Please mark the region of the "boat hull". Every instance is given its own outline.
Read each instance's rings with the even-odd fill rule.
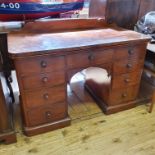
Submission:
[[[4,3],[4,5],[0,4],[0,21],[10,21],[28,20],[41,18],[51,16],[49,17],[53,17],[57,16],[62,13],[73,11],[80,10],[83,8],[84,4],[84,0],[76,0],[76,1],[68,3],[54,4],[44,4],[31,2],[23,3]]]

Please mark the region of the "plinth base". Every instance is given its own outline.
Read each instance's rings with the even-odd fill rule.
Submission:
[[[64,119],[59,121],[46,124],[34,127],[24,127],[24,134],[27,136],[32,136],[36,135],[50,131],[57,129],[59,129],[70,125],[71,123],[71,119],[68,117]]]
[[[17,141],[16,137],[15,132],[11,131],[10,132],[2,134],[0,134],[0,142],[4,143],[5,144],[9,144],[17,142]]]

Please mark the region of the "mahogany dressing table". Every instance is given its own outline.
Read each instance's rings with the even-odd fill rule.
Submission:
[[[63,21],[59,20],[55,21],[39,21],[32,23],[28,23],[23,29],[18,32],[8,34],[8,49],[10,57],[14,61],[14,65],[17,75],[20,92],[21,105],[24,131],[26,135],[30,136],[70,125],[71,120],[68,115],[67,92],[67,84],[75,73],[90,67],[97,67],[106,69],[109,75],[110,79],[105,86],[103,83],[97,83],[96,80],[99,74],[92,78],[86,79],[86,87],[96,100],[99,105],[106,114],[109,114],[134,107],[136,103],[137,93],[138,95],[140,81],[143,68],[147,44],[150,39],[144,35],[132,31],[115,28],[108,25],[103,20],[93,19],[72,19]]]

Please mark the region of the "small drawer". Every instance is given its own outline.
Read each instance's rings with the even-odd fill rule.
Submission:
[[[59,87],[47,88],[43,88],[39,90],[31,91],[26,91],[25,94],[25,103],[27,108],[32,108],[42,106],[49,104],[55,103],[57,102],[61,102],[66,100],[66,91],[67,91],[65,86],[57,86]]]
[[[87,52],[83,52],[85,53],[72,54],[67,56],[67,65],[68,69],[69,69],[84,68],[89,66],[90,64],[89,57],[89,53]]]
[[[139,85],[135,85],[137,86],[132,86],[125,88],[120,89],[116,89],[112,91],[111,92],[109,96],[109,105],[118,105],[124,102],[132,101],[133,100],[137,97],[139,89]]]
[[[26,124],[30,127],[33,127],[34,126],[43,124],[52,122],[61,120],[62,119],[66,117],[67,115],[67,104],[64,102],[60,103],[53,104],[53,106],[48,106],[40,108],[37,108],[33,110],[28,111],[27,114],[28,124]]]
[[[114,76],[112,80],[112,89],[122,88],[134,85],[140,83],[142,71],[140,70],[138,70],[127,74],[123,74]]]
[[[105,50],[103,49],[98,49],[94,51],[89,55],[89,59],[91,60],[92,65],[98,65],[107,63],[112,61],[114,52],[114,50],[110,49]]]
[[[16,70],[18,71],[19,75],[26,75],[30,76],[28,75],[36,73],[51,72],[55,71],[64,70],[65,68],[65,61],[64,56],[56,57],[55,57],[48,55],[50,56],[42,56],[34,57],[30,57],[26,59],[16,60],[15,62]]]
[[[42,87],[49,87],[58,85],[66,83],[65,82],[65,71],[56,71],[58,72],[46,73],[41,74],[26,76],[22,77],[22,83],[23,89],[27,90],[28,89],[34,89]]]
[[[136,70],[140,70],[142,69],[144,64],[144,60],[140,59],[142,60],[133,60],[129,59],[127,60],[123,60],[116,62],[114,62],[113,67],[113,73],[114,75],[132,72]]]
[[[129,58],[134,59],[144,59],[146,51],[146,47],[141,45],[135,45],[137,46],[125,47],[118,47],[116,50],[115,60],[117,61],[118,60],[127,59],[127,58],[131,59]]]

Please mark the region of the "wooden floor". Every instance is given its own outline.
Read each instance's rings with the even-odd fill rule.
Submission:
[[[16,144],[6,145],[0,144],[0,155],[155,155],[155,109],[150,115],[147,111],[147,107],[145,105],[141,105],[133,109],[107,116],[103,114],[99,108],[87,92],[83,90],[83,78],[82,74],[78,75],[79,76],[74,76],[72,80],[71,87],[68,87],[68,91],[69,113],[72,119],[72,125],[68,127],[29,138],[23,135],[22,132],[20,123],[19,108],[16,104],[16,128],[17,138],[18,142]]]

